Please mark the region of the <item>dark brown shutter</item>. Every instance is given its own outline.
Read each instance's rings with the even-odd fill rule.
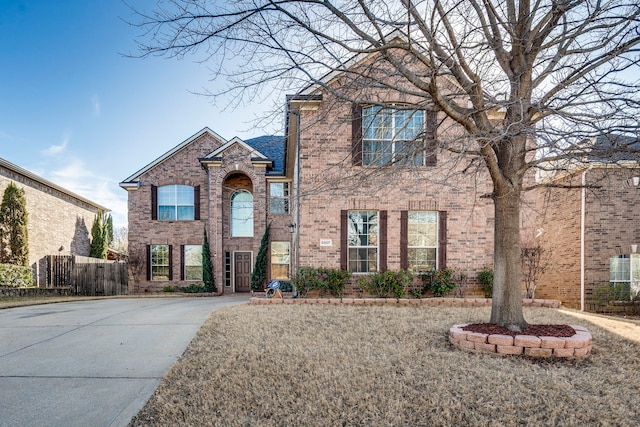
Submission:
[[[355,102],[352,106],[352,164],[355,166],[362,166],[362,141],[363,137],[362,128],[362,105]]]
[[[200,212],[200,187],[199,185],[194,187],[194,220],[199,220],[201,219]]]
[[[425,135],[425,166],[437,166],[437,124],[437,112],[433,111],[426,111]]]
[[[386,209],[379,212],[380,217],[379,224],[379,269],[382,273],[387,270],[387,218],[388,218]]]
[[[400,216],[400,268],[404,270],[408,269],[408,211],[401,211]]]
[[[340,268],[344,270],[348,270],[348,260],[347,256],[348,246],[348,210],[341,210],[340,223],[341,224],[340,229]]]
[[[158,206],[158,195],[157,188],[155,185],[151,185],[151,219],[153,220],[157,220]]]
[[[180,245],[180,280],[185,280],[185,274],[184,276],[185,266],[185,254],[184,250],[185,246],[184,245]]]
[[[146,267],[147,272],[146,276],[148,281],[152,280],[151,279],[151,245],[146,245]]]
[[[438,269],[446,269],[446,258],[447,236],[447,211],[440,211],[438,214],[439,221],[438,234]]]
[[[168,245],[168,249],[169,265],[169,280],[173,280],[173,264],[172,249],[172,245]]]

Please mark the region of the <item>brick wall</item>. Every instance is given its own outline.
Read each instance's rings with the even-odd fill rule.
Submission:
[[[252,251],[254,262],[267,223],[268,185],[264,165],[251,163],[251,152],[239,144],[234,144],[222,153],[222,160],[203,169],[199,160],[221,146],[223,142],[205,133],[141,175],[139,188],[129,191],[129,213],[130,293],[160,292],[164,286],[185,286],[195,282],[180,280],[180,245],[202,245],[204,227],[206,226],[212,253],[215,280],[219,293],[234,292],[233,287],[225,287],[225,252]],[[152,220],[151,186],[174,185],[200,186],[200,220],[186,221],[164,221]],[[232,193],[241,189],[250,191],[254,199],[254,237],[231,237],[230,224],[230,201]],[[168,244],[172,246],[173,277],[168,281],[148,281],[147,276],[148,267],[146,251],[149,244]],[[273,222],[271,240],[291,240],[286,226],[291,223],[291,215],[275,215],[268,219]]]
[[[640,176],[640,169],[604,168],[596,167],[585,172],[587,188],[584,192],[585,200],[585,297],[587,303],[595,287],[608,283],[609,273],[609,258],[622,253],[629,253],[631,244],[637,244],[640,240],[640,218],[637,211],[637,207],[640,200],[640,190],[628,185],[628,179],[634,176]],[[556,188],[540,190],[538,203],[543,211],[539,216],[539,224],[545,230],[542,241],[546,250],[550,251],[551,261],[536,292],[536,297],[559,299],[567,306],[573,308],[580,308],[581,282],[580,260],[582,199],[583,190],[579,189],[561,189]],[[583,174],[579,172],[563,179],[561,183],[567,185],[580,186]]]
[[[400,269],[400,212],[404,210],[431,210],[447,212],[447,267],[463,272],[473,279],[483,267],[493,265],[493,204],[490,198],[484,197],[491,193],[491,181],[483,166],[439,151],[437,167],[401,167],[365,167],[352,165],[351,104],[334,99],[325,93],[318,110],[302,109],[300,123],[300,177],[299,188],[301,197],[299,239],[300,248],[299,266],[311,266],[340,267],[340,210],[384,210],[388,212],[387,235],[388,241],[387,266],[391,271]],[[460,138],[461,129],[440,115],[439,119],[443,121],[438,130],[438,137],[444,139]],[[523,234],[532,235],[534,214],[530,195],[527,203],[523,207]],[[331,246],[320,246],[320,239],[326,241],[331,240]]]
[[[97,212],[97,208],[62,192],[7,169],[0,167],[0,195],[10,182],[14,182],[18,187],[24,189],[28,215],[29,263],[32,268],[36,283],[40,286],[46,286],[47,282],[46,271],[47,267],[45,256],[50,255],[77,255],[88,256],[90,249],[90,231]]]

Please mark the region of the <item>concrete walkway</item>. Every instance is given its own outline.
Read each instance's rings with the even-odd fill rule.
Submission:
[[[248,302],[248,295],[198,298],[146,298],[112,299],[41,305],[0,310],[0,426],[125,426],[147,401],[163,377],[185,349],[208,315],[216,309]]]

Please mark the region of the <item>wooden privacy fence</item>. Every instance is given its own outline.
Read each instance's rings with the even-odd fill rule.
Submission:
[[[102,295],[106,296],[127,294],[128,285],[127,263],[79,256],[69,256],[51,255],[47,257],[48,273],[48,287],[71,287],[75,295],[92,296]]]

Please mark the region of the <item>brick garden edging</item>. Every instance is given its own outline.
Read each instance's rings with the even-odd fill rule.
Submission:
[[[514,336],[498,334],[486,334],[467,331],[461,329],[468,324],[461,324],[450,327],[449,340],[454,346],[467,351],[505,355],[521,355],[539,358],[584,358],[590,355],[592,347],[592,337],[586,328],[576,325],[569,325],[576,330],[576,334],[570,337],[540,337],[524,334]]]
[[[390,304],[388,305],[425,306],[442,306],[465,307],[474,307],[491,306],[492,300],[489,298],[425,298],[421,299],[403,298],[286,298],[275,298],[253,297],[249,299],[251,304],[332,304],[377,305]],[[538,299],[523,299],[523,307],[532,307],[560,308],[561,304],[560,300]]]

